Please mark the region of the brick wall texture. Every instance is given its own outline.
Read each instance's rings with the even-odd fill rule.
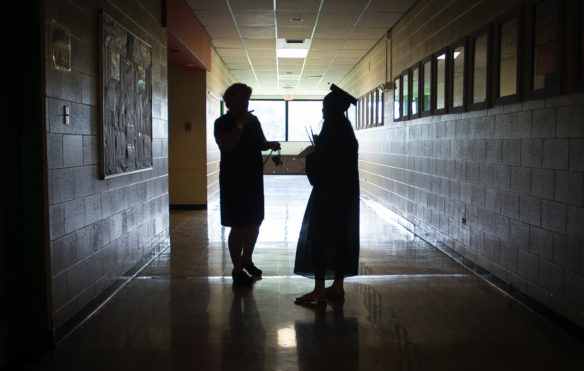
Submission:
[[[379,202],[413,224],[415,229],[434,235],[437,240],[534,299],[579,325],[584,327],[584,195],[584,94],[566,94],[553,98],[529,101],[459,114],[447,114],[396,122],[392,120],[393,90],[386,93],[384,126],[356,131],[360,146],[361,192]],[[390,32],[386,58],[394,77],[406,68],[435,51],[457,40],[516,5],[518,1],[449,1],[445,7],[442,1],[421,0]],[[342,82],[366,80],[363,76],[372,72],[358,66]]]
[[[168,174],[167,69],[166,34],[161,26],[161,4],[157,1],[72,1],[44,1],[45,41],[45,87],[48,201],[53,327],[59,327],[114,282],[159,243],[168,238],[169,222],[168,201]],[[152,82],[153,146],[154,165],[152,170],[104,180],[100,177],[100,161],[98,72],[98,9],[102,9],[133,33],[151,45],[153,54]],[[50,58],[50,24],[53,19],[69,28],[71,32],[72,69],[69,73],[52,70]],[[70,125],[64,125],[62,113],[65,105],[69,105],[71,112]]]

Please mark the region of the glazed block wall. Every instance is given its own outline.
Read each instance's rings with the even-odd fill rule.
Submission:
[[[202,70],[184,70],[169,59],[168,74],[169,96],[169,196],[171,205],[205,205],[207,201],[206,182],[206,93],[206,72]],[[185,127],[186,123],[190,123],[190,130]]]
[[[45,86],[48,202],[53,328],[58,328],[115,281],[168,236],[169,223],[168,174],[167,67],[166,34],[161,25],[161,1],[70,1],[48,0],[44,2],[45,40]],[[140,38],[152,45],[153,170],[103,180],[100,176],[98,76],[98,9],[102,9]],[[71,32],[72,69],[69,73],[56,71],[51,68],[49,35],[50,24],[53,19],[69,28]],[[64,125],[62,112],[65,105],[69,105],[71,112],[70,125]]]
[[[236,82],[235,78],[222,61],[213,48],[211,57],[212,69],[207,72],[206,121],[207,155],[207,198],[208,202],[218,201],[219,192],[219,172],[220,152],[214,137],[214,122],[220,115],[220,100],[223,93],[230,85]]]
[[[433,238],[522,292],[580,326],[584,326],[584,207],[584,94],[566,94],[553,98],[529,101],[477,111],[433,116],[405,121],[393,122],[391,104],[394,91],[387,91],[384,127],[359,130],[361,191],[393,211],[413,225],[414,229]],[[394,77],[411,65],[437,50],[457,40],[516,5],[517,1],[451,1],[445,7],[442,1],[425,0],[417,3],[390,33],[391,47],[387,54]],[[355,68],[350,74],[363,73]]]

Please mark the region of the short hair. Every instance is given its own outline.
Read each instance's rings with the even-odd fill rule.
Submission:
[[[229,109],[231,104],[235,99],[244,96],[249,99],[252,93],[252,88],[242,83],[235,83],[226,89],[223,95],[224,102]]]

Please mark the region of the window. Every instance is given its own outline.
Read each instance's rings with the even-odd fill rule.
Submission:
[[[377,117],[376,124],[379,125],[383,125],[384,121],[384,89],[382,88],[378,88],[377,90],[376,88],[377,100],[377,109],[376,107]]]
[[[419,86],[420,80],[419,76],[420,72],[419,64],[410,70],[411,80],[411,90],[410,113],[410,117],[415,118],[419,117],[420,101],[419,93],[420,89]]]
[[[397,121],[401,119],[401,110],[400,106],[401,98],[401,77],[399,77],[394,80],[394,94],[393,115],[394,121]]]
[[[323,106],[322,101],[305,101],[300,100],[296,101],[288,101],[288,141],[305,141],[309,140],[307,134],[311,129],[315,133],[319,133],[322,127],[322,110]]]
[[[402,113],[401,115],[402,119],[408,119],[409,117],[409,75],[408,71],[406,71],[402,73],[402,86],[401,103],[400,105],[402,109]]]
[[[380,88],[375,88],[359,98],[356,112],[354,113],[349,112],[349,116],[356,115],[361,121],[355,128],[360,129],[383,125],[383,90]]]
[[[475,109],[484,109],[488,107],[490,90],[490,51],[490,27],[479,29],[471,39],[471,77],[470,81],[471,85],[470,90],[470,108]]]
[[[254,111],[260,122],[266,139],[280,141],[309,141],[306,131],[312,129],[314,133],[320,132],[322,125],[322,100],[301,100],[293,101],[271,100],[255,100],[251,99],[249,103],[249,109]]]
[[[451,65],[450,69],[451,73],[451,97],[450,112],[460,112],[464,111],[466,103],[465,79],[466,71],[466,65],[465,61],[466,57],[466,53],[465,40],[463,40],[454,45],[451,49]]]
[[[432,64],[432,59],[433,58],[429,57],[421,62],[421,74],[420,78],[421,82],[420,84],[421,88],[420,97],[420,105],[421,115],[424,116],[430,115],[432,112],[433,83]]]
[[[264,100],[250,100],[249,105],[249,110],[254,110],[254,115],[256,115],[261,123],[264,134],[267,140],[274,141],[287,141],[286,124],[286,101]]]
[[[496,54],[495,99],[495,104],[505,104],[517,102],[520,96],[520,82],[521,80],[519,63],[520,57],[521,44],[520,31],[522,22],[521,13],[521,7],[499,18],[495,24],[495,36],[497,43],[495,50]]]
[[[530,66],[531,71],[530,82],[529,97],[536,98],[558,94],[560,81],[559,73],[560,63],[560,27],[559,23],[560,7],[560,2],[552,0],[546,0],[534,4],[530,11],[530,57],[531,61]]]
[[[447,92],[448,72],[449,72],[447,68],[449,59],[448,55],[448,49],[445,49],[435,54],[436,76],[436,93],[435,114],[441,114],[447,112],[447,99],[448,95]]]

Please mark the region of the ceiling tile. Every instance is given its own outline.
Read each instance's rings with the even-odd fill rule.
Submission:
[[[313,27],[282,27],[278,24],[278,38],[283,39],[310,39],[312,35]]]
[[[397,12],[382,12],[369,9],[365,14],[364,14],[360,20],[359,24],[368,27],[382,27],[388,30],[397,22],[403,13]]]
[[[417,0],[394,0],[390,1],[384,0],[372,0],[370,6],[367,8],[375,11],[386,12],[398,12],[402,13],[408,10]]]
[[[277,11],[276,14],[278,26],[294,26],[313,27],[316,19],[317,12],[295,11]],[[303,20],[300,22],[296,22],[289,20],[294,18],[300,18]]]
[[[227,10],[228,9],[226,3],[223,1],[218,1],[198,0],[186,0],[186,2],[190,7],[190,8],[194,10],[205,9],[223,9]]]
[[[312,11],[316,12],[319,9],[321,1],[319,0],[280,0],[276,2],[276,8],[279,12],[281,10],[296,11]]]
[[[213,39],[228,39],[230,38],[235,39],[239,39],[239,35],[234,25],[232,26],[206,26],[205,28],[212,40]]]
[[[227,56],[234,57],[232,56],[241,57],[246,57],[246,55],[244,49],[240,47],[241,48],[217,48],[216,51],[223,57]]]
[[[350,39],[345,41],[345,42],[342,47],[342,50],[361,50],[361,52],[366,51],[370,49],[376,44],[378,40],[370,40],[354,39]]]
[[[355,11],[358,15],[361,11],[370,0],[343,0],[327,1],[325,0],[322,11],[325,12],[338,12],[355,13]]]
[[[338,12],[324,12],[320,14],[318,21],[318,25],[334,25],[332,26],[338,25],[353,26],[357,19],[360,13],[358,12],[346,12],[342,13]]]
[[[266,11],[258,10],[252,11],[235,11],[234,14],[236,20],[239,27],[244,26],[269,26],[274,27],[275,23],[274,18],[274,14],[273,10],[264,10]]]
[[[232,26],[234,23],[232,18],[230,14],[227,10],[200,10],[196,12],[196,17],[200,22],[204,26],[223,26],[228,25]]]
[[[224,0],[229,3],[233,11],[234,10],[273,10],[273,0]],[[210,2],[219,2],[216,0],[212,1],[208,0]]]
[[[316,38],[335,39],[345,39],[351,29],[351,27],[327,26],[317,25],[314,37]]]
[[[266,48],[274,50],[276,45],[275,39],[252,39],[244,38],[243,41],[248,49],[264,49]]]
[[[212,42],[213,46],[217,49],[218,48],[235,48],[242,47],[242,44],[239,38],[226,38],[228,39],[220,38],[214,38]]]
[[[381,27],[363,27],[357,26],[353,31],[350,36],[351,39],[375,40],[378,40],[386,34],[389,28]]]
[[[273,26],[257,27],[251,27],[245,26],[239,28],[243,38],[254,38],[267,39],[271,39],[275,38],[275,29]]]

